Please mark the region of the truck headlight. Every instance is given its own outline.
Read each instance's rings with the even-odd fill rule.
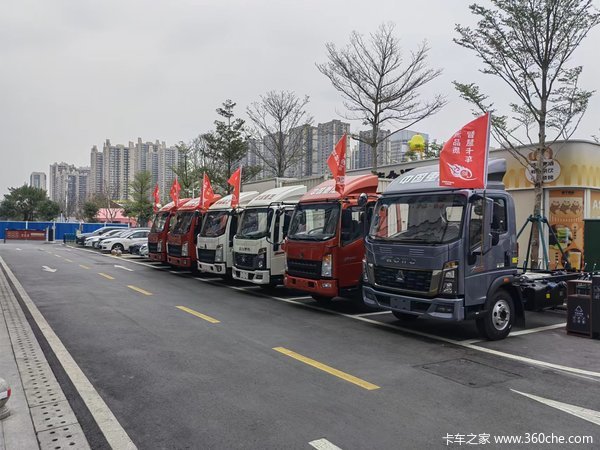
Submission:
[[[187,257],[188,255],[188,242],[185,242],[182,246],[181,252],[181,256],[183,257]]]
[[[258,269],[264,269],[266,266],[266,253],[267,249],[265,248],[260,248],[258,251],[257,260],[256,264]]]
[[[452,295],[457,294],[458,272],[458,261],[451,261],[444,264],[443,273],[440,292],[443,294]]]
[[[215,255],[215,262],[223,262],[223,246],[224,245],[220,244],[216,246]]]
[[[162,252],[162,240],[159,240],[157,244],[157,252],[160,253]]]
[[[322,267],[321,276],[324,277],[332,277],[333,258],[332,254],[326,254],[328,255],[324,255],[322,262]]]

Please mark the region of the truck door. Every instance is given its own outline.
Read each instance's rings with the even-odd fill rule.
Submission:
[[[465,276],[465,306],[478,305],[485,302],[489,286],[497,277],[511,274],[515,271],[511,267],[511,259],[512,255],[511,242],[507,220],[507,202],[505,197],[497,195],[487,197],[493,201],[493,213],[490,219],[491,225],[492,237],[486,237],[493,240],[491,248],[485,255],[477,254],[481,252],[483,216],[483,200],[479,199],[469,205],[468,220],[468,239]]]
[[[338,281],[341,288],[351,288],[357,285],[362,274],[362,261],[365,252],[364,247],[364,239],[363,232],[366,219],[366,213],[365,208],[358,206],[343,208],[342,212],[340,230],[340,245],[338,253],[339,262],[334,262],[336,268]]]

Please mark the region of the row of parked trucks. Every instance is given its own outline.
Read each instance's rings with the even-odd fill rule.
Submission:
[[[458,321],[474,319],[482,336],[491,340],[507,337],[516,320],[524,321],[524,308],[538,309],[563,303],[566,295],[566,279],[577,275],[564,272],[524,272],[517,268],[518,252],[514,201],[501,182],[506,166],[505,160],[490,161],[487,190],[456,189],[439,186],[438,166],[424,167],[407,172],[394,180],[380,180],[374,175],[348,176],[342,193],[337,192],[334,180],[328,180],[308,191],[304,186],[278,187],[262,193],[254,191],[241,193],[238,207],[231,208],[231,196],[216,198],[207,210],[202,209],[197,198],[184,201],[179,208],[170,202],[157,213],[148,239],[150,259],[186,269],[197,270],[269,287],[282,284],[291,289],[307,292],[318,302],[327,303],[335,297],[354,298],[369,306],[392,311],[398,319],[407,321],[421,317]]]

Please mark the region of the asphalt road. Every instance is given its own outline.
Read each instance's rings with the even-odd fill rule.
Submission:
[[[0,254],[138,448],[266,449],[311,449],[309,443],[322,438],[342,449],[446,448],[447,436],[463,435],[465,440],[483,434],[523,436],[529,433],[562,436],[593,436],[595,444],[579,445],[575,448],[596,448],[600,439],[600,412],[596,424],[514,391],[596,411],[600,409],[600,378],[538,366],[452,343],[456,340],[474,341],[478,338],[472,325],[422,322],[410,326],[422,336],[401,329],[391,314],[373,314],[342,301],[334,303],[332,313],[315,308],[316,304],[302,295],[278,289],[265,293],[260,288],[178,273],[60,245],[13,243],[0,245]],[[498,343],[480,343],[482,348],[598,371],[600,342],[575,338],[564,341],[564,331],[551,328],[565,319],[559,314],[532,315],[533,326],[552,325],[548,330],[507,339]],[[461,443],[453,436],[451,446],[467,447],[474,444]],[[512,445],[478,444],[486,448],[508,448]],[[573,357],[579,350],[586,361]],[[559,341],[563,347],[550,344]]]

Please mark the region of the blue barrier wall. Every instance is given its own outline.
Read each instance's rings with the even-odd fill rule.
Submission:
[[[78,230],[84,233],[92,232],[104,226],[122,226],[126,228],[128,224],[94,223],[64,222],[55,223],[51,222],[33,222],[11,221],[0,221],[0,239],[4,239],[5,234],[5,230],[23,230],[27,229],[34,230],[45,230],[54,226],[55,226],[55,240],[62,240],[65,234],[74,233]]]

